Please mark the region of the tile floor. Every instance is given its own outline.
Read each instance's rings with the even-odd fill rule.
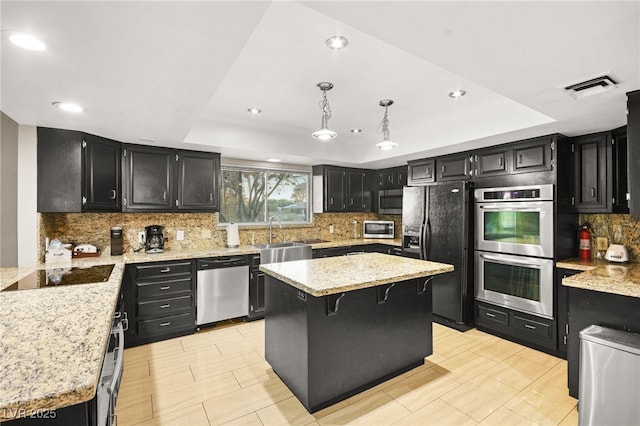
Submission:
[[[116,411],[119,426],[134,425],[339,425],[352,424],[375,425],[578,425],[577,400],[568,396],[566,384],[566,361],[473,329],[464,333],[434,324],[434,354],[427,358],[424,365],[314,414],[309,414],[271,369],[264,359],[264,321],[248,322],[229,322],[192,335],[125,350],[125,368]]]

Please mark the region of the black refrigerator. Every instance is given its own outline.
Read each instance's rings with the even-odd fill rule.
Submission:
[[[474,319],[473,262],[472,258],[473,218],[473,206],[470,198],[471,190],[468,182],[448,182],[428,186],[414,187],[404,187],[403,192],[403,209],[402,220],[403,242],[403,256],[417,258],[454,265],[454,272],[434,276],[432,280],[434,321],[461,330],[465,330],[472,326]]]

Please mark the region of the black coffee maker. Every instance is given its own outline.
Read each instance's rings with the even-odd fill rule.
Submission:
[[[146,226],[145,229],[146,236],[145,251],[147,253],[160,253],[164,252],[164,227],[157,225]]]

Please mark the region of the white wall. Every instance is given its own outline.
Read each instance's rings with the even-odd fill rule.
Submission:
[[[0,111],[0,234],[0,267],[14,267],[18,265],[18,258],[17,249],[18,243],[17,220],[18,216],[17,203],[17,195],[18,189],[17,185],[18,135],[18,124],[8,116]]]
[[[17,182],[18,186],[17,203],[18,218],[17,222],[18,234],[18,266],[32,266],[38,263],[38,234],[37,193],[37,127],[31,126],[19,125],[18,134],[18,171]]]

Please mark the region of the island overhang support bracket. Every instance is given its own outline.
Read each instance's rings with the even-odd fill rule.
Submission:
[[[327,299],[327,316],[330,316],[337,315],[340,301],[345,295],[344,291],[343,293],[332,295],[327,296],[326,301]]]
[[[417,294],[419,295],[423,294],[427,291],[427,287],[432,280],[433,280],[433,276],[429,276],[422,284],[418,279],[417,284]]]
[[[382,286],[381,286],[377,288],[377,304],[381,304],[386,302],[388,298],[390,290],[396,285],[396,283],[392,283],[386,287]]]

